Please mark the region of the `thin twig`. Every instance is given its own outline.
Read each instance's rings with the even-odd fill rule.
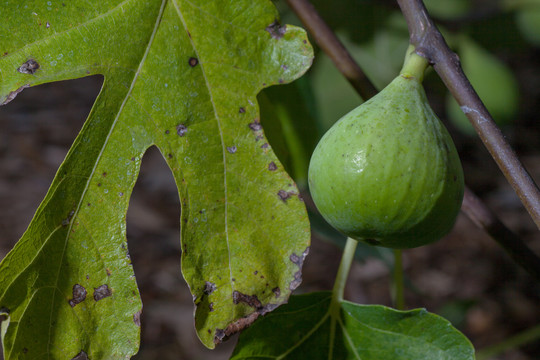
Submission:
[[[337,68],[351,84],[361,97],[365,100],[375,95],[377,90],[364,73],[358,64],[354,61],[352,57],[335,34],[319,15],[310,2],[306,0],[287,0],[288,5],[294,11],[322,50],[331,58]]]
[[[476,354],[476,360],[488,360],[509,350],[516,349],[526,344],[536,341],[540,338],[540,325],[537,325],[520,333],[501,342],[486,348],[479,350]]]
[[[376,93],[375,87],[369,81],[359,66],[314,8],[307,0],[287,0],[290,7],[302,21],[320,47],[332,58],[341,72],[353,84],[357,84],[355,88],[365,101]],[[529,248],[490,211],[486,205],[467,188],[466,189],[462,210],[474,223],[485,231],[508,252],[510,256],[536,278],[540,278],[539,271],[540,258],[533,253]],[[344,69],[357,69],[353,72],[347,74]],[[451,54],[451,59],[456,59],[455,54]],[[363,90],[358,90],[357,86]]]
[[[506,227],[502,223],[482,202],[470,189],[466,188],[462,207],[462,211],[480,228],[484,229],[508,254],[515,262],[521,266],[533,276],[540,281],[540,258],[526,246],[524,242],[514,233]]]
[[[428,59],[471,122],[484,144],[538,227],[540,229],[540,190],[517,157],[514,151],[504,138],[503,134],[495,124],[492,118],[462,70],[458,56],[449,48],[444,39],[429,16],[425,7],[421,0],[397,0],[400,7],[408,23],[411,44],[415,45],[417,54],[423,56]]]

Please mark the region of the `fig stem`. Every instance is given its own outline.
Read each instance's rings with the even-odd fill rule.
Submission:
[[[351,266],[354,259],[355,252],[358,242],[350,237],[347,240],[343,253],[334,285],[332,299],[331,311],[339,308],[339,303],[343,300],[345,287],[350,269]]]
[[[415,48],[413,45],[409,45],[406,54],[404,64],[400,72],[400,75],[408,79],[413,78],[421,83],[423,79],[425,71],[429,65],[429,63],[427,59],[415,53]]]
[[[398,249],[393,250],[394,258],[393,283],[393,292],[392,294],[393,298],[394,308],[398,310],[405,310],[404,289],[404,279],[403,270],[402,255],[402,251]]]

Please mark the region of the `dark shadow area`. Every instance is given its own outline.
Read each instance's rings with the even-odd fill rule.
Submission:
[[[7,105],[0,107],[0,257],[3,258],[21,236],[27,227],[50,185],[59,166],[64,159],[70,147],[84,123],[99,92],[103,81],[103,76],[94,76],[75,80],[46,84],[26,89]]]
[[[143,310],[141,319],[142,337],[140,352],[133,358],[139,360],[151,360],[202,359],[215,360],[228,359],[236,339],[226,342],[213,351],[207,349],[200,343],[195,332],[193,315],[194,307],[190,291],[181,274],[180,217],[180,205],[177,191],[172,174],[157,147],[151,147],[143,157],[140,174],[131,198],[127,218],[127,235],[130,252],[143,302]]]

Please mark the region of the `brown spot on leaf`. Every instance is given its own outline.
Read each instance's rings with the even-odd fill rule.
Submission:
[[[289,289],[292,291],[293,291],[301,284],[302,280],[302,273],[299,269],[294,275],[294,278],[289,285]]]
[[[279,287],[276,287],[272,289],[272,291],[275,295],[276,299],[277,298],[280,296],[281,292]]]
[[[214,338],[214,343],[217,344],[221,343],[225,337],[226,335],[224,330],[222,329],[217,328],[215,331]]]
[[[87,354],[82,349],[76,356],[71,359],[72,360],[89,360],[89,358]]]
[[[40,68],[40,64],[35,60],[33,59],[29,59],[18,68],[17,70],[19,73],[32,75]]]
[[[136,326],[139,327],[141,326],[141,317],[142,311],[137,311],[133,316],[133,320]]]
[[[110,269],[106,268],[106,272],[107,276],[111,276],[111,272]]]
[[[195,67],[198,63],[198,59],[194,57],[191,57],[188,62],[191,67]]]
[[[177,133],[180,137],[183,137],[187,132],[187,128],[184,124],[180,124],[176,127]]]
[[[85,300],[87,293],[86,289],[82,286],[78,284],[75,284],[72,289],[72,294],[73,298],[68,301],[69,305],[72,307],[74,307],[78,304]]]
[[[278,307],[278,304],[269,304],[264,307],[259,308],[256,312],[252,313],[245,317],[241,318],[234,322],[228,325],[226,329],[224,330],[221,329],[216,329],[216,335],[218,335],[218,330],[219,330],[219,336],[214,336],[214,342],[217,344],[221,342],[225,339],[238,332],[243,330],[248,327],[260,316],[272,311]]]
[[[228,337],[243,330],[248,327],[258,318],[260,314],[258,312],[254,312],[246,317],[238,319],[237,321],[231,324],[226,328],[225,333],[226,337]]]
[[[258,131],[262,129],[262,126],[259,120],[257,119],[256,118],[253,122],[248,125],[250,129],[254,131]]]
[[[261,145],[261,148],[265,149],[269,147],[269,144],[267,143],[265,143]]]
[[[303,263],[306,257],[309,253],[310,247],[308,246],[301,255],[297,255],[296,253],[291,254],[289,258],[290,258],[290,260],[300,268],[303,266]]]
[[[6,97],[5,100],[0,103],[0,106],[5,105],[10,102],[21,92],[26,88],[27,88],[31,85],[28,84],[26,84],[22,86],[15,90],[10,92]]]
[[[232,154],[236,153],[237,149],[237,147],[235,146],[230,146],[226,148],[228,152]]]
[[[99,301],[103,299],[112,295],[112,293],[107,284],[105,284],[98,287],[99,288],[94,288],[94,292],[93,297],[95,301]]]
[[[299,270],[294,274],[294,278],[289,285],[289,289],[294,290],[301,284],[302,280],[302,269],[303,263],[305,259],[309,252],[310,247],[307,247],[301,255],[297,255],[296,253],[291,254],[289,258],[294,264],[298,266]]]
[[[247,305],[256,309],[258,309],[262,308],[262,305],[256,295],[247,295],[235,290],[232,295],[233,299],[233,303],[236,305],[240,303],[243,303]]]
[[[275,161],[274,163],[273,161],[269,163],[268,168],[269,171],[273,171],[277,170],[277,164],[276,166]]]
[[[276,19],[272,24],[268,25],[265,30],[270,33],[271,37],[275,39],[281,39],[286,32],[286,25],[282,26],[281,25]]]
[[[204,291],[203,289],[204,294],[209,295],[213,293],[217,288],[217,287],[214,283],[207,281],[205,283]]]
[[[239,113],[244,114],[246,111],[244,107],[240,107],[239,109]]]
[[[290,198],[291,194],[287,192],[284,190],[279,190],[278,192],[278,196],[282,201],[286,202],[286,200]]]
[[[212,301],[210,304],[209,302],[209,311],[212,312],[214,311],[214,306],[213,308],[214,304]]]

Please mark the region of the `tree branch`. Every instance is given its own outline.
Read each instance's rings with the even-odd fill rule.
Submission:
[[[533,276],[540,281],[540,258],[526,246],[526,244],[514,233],[505,226],[482,202],[470,189],[466,188],[462,207],[462,211],[480,228],[484,229],[508,254],[515,262],[521,266]]]
[[[287,0],[288,5],[296,14],[322,50],[331,58],[337,68],[350,83],[353,87],[364,100],[368,99],[376,94],[377,90],[337,37],[335,34],[319,15],[311,3],[306,0]]]
[[[536,225],[540,229],[540,191],[505,139],[499,128],[495,124],[491,116],[466,77],[461,67],[458,56],[450,50],[444,39],[429,16],[425,7],[421,0],[397,0],[397,1],[408,23],[411,44],[415,45],[417,54],[423,56],[428,59],[471,122],[486,147],[528,211]]]
[[[333,60],[337,67],[353,86],[365,101],[376,94],[376,89],[333,32],[315,10],[308,0],[286,0],[290,7],[301,20],[319,46]],[[494,215],[470,189],[466,188],[462,211],[479,227],[488,233],[517,263],[523,267],[536,278],[540,280],[540,258],[533,253],[525,244]],[[440,38],[450,53],[449,61],[461,71],[457,56],[449,50],[440,34],[424,11],[425,19]]]

